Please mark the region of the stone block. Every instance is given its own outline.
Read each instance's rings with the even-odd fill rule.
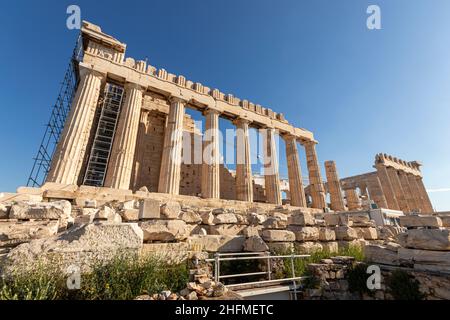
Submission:
[[[257,236],[251,236],[245,240],[244,247],[244,251],[253,252],[264,252],[269,251],[269,247],[268,246],[261,237]]]
[[[339,250],[338,243],[335,241],[330,241],[328,242],[320,242],[321,245],[324,251],[331,253],[337,253]]]
[[[288,230],[293,232],[295,235],[296,241],[315,241],[319,240],[319,228],[315,227],[305,227],[293,225],[289,226]]]
[[[139,218],[140,220],[153,219],[160,219],[161,217],[160,201],[151,199],[140,200],[139,211]]]
[[[447,216],[442,215],[441,217],[440,215],[440,218],[442,222],[442,226],[448,228],[450,228],[450,215],[445,215]]]
[[[386,246],[380,245],[370,244],[372,245],[365,246],[364,251],[365,256],[368,261],[374,263],[390,265],[399,265],[399,260],[398,256],[397,251],[390,250],[390,248]]]
[[[297,253],[302,254],[309,254],[323,250],[323,247],[321,243],[317,242],[301,242],[303,243],[296,242],[294,245],[294,247]]]
[[[0,203],[0,219],[8,219],[9,217],[10,206],[5,205],[7,204]]]
[[[423,249],[425,250],[450,251],[450,229],[411,229],[406,232],[405,241],[405,246],[409,248]]]
[[[269,229],[285,229],[287,226],[287,218],[282,220],[281,218],[277,217],[269,217],[263,224],[264,228]]]
[[[442,219],[436,216],[422,215],[424,216],[416,215],[408,215],[406,216],[401,216],[400,219],[400,224],[402,227],[411,228],[426,227],[439,228],[443,226]]]
[[[10,221],[4,220],[0,222],[0,247],[11,246],[15,246],[22,243],[32,241],[30,240],[49,237],[57,234],[59,226],[59,221],[55,220],[47,221]]]
[[[262,232],[262,226],[248,226],[243,229],[242,234],[247,237],[255,236],[259,236]]]
[[[218,225],[209,226],[209,234],[214,235],[222,235],[235,236],[242,233],[242,232],[245,227],[246,226],[234,224],[220,224]]]
[[[312,214],[310,213],[298,211],[294,211],[290,217],[288,219],[288,224],[291,225],[310,226],[314,226],[315,224],[315,220]]]
[[[235,224],[237,223],[237,219],[235,214],[229,213],[223,213],[215,216],[213,221],[215,225],[216,224]]]
[[[336,239],[336,234],[334,230],[332,229],[323,227],[319,229],[319,240],[322,241],[335,241]]]
[[[161,218],[166,219],[171,219],[175,220],[179,219],[179,218],[181,211],[181,206],[178,202],[174,201],[170,201],[162,205],[160,210],[161,214]]]
[[[188,236],[190,232],[185,222],[181,220],[147,220],[139,223],[139,227],[143,230],[144,236],[144,241],[174,241],[185,240]]]
[[[119,213],[123,220],[123,221],[127,222],[138,221],[139,219],[139,209],[129,208],[127,209],[122,209]]]
[[[50,202],[20,202],[13,204],[10,210],[9,219],[28,220],[32,219],[37,220],[60,220],[59,228],[66,228],[69,223],[73,223],[74,219],[71,213],[72,207],[69,201],[63,200],[58,201]]]
[[[358,236],[358,238],[368,240],[377,240],[378,238],[378,234],[377,229],[372,227],[366,228],[353,227],[353,228],[356,232]]]
[[[252,212],[248,214],[247,217],[248,222],[252,225],[258,225],[262,224],[266,221],[267,217],[266,215]]]
[[[190,224],[198,224],[202,223],[202,217],[197,213],[192,210],[186,210],[188,211],[183,211],[181,214],[180,219]]]
[[[448,270],[450,270],[450,252],[441,251],[423,250],[403,248],[398,248],[398,256],[400,263],[410,265],[414,264],[435,265],[447,266]]]
[[[294,242],[268,242],[267,244],[269,248],[270,253],[271,252],[283,254],[288,253],[293,253],[294,251]]]
[[[211,211],[211,210],[207,211],[199,211],[200,216],[202,220],[202,223],[206,225],[213,225],[214,223],[214,216]]]
[[[295,235],[293,232],[286,230],[263,230],[262,234],[262,238],[266,241],[271,242],[284,242],[295,241]]]
[[[238,252],[242,251],[246,238],[243,236],[236,236],[214,235],[207,235],[205,236],[195,236],[189,237],[188,241],[190,249],[194,248],[200,251],[203,250],[209,252]]]
[[[324,217],[325,223],[327,226],[336,226],[340,224],[340,218],[338,214],[334,213],[327,213],[323,215],[325,216]]]
[[[354,240],[358,238],[358,236],[356,232],[353,228],[345,226],[338,226],[340,227],[336,227],[334,230],[336,234],[336,239],[339,240],[349,241]]]
[[[107,221],[113,223],[121,223],[122,219],[120,215],[116,213],[116,211],[112,208],[108,206],[104,206],[98,210],[94,217],[94,221]]]

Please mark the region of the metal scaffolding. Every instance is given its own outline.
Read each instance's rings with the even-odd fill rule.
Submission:
[[[77,89],[79,81],[78,63],[83,59],[83,49],[81,35],[77,39],[76,44],[62,83],[56,102],[52,107],[50,118],[46,126],[45,132],[36,155],[33,159],[34,161],[32,169],[28,179],[27,186],[32,187],[39,187],[44,183],[50,169],[51,161],[61,134],[63,130],[66,119],[70,111],[71,105]]]
[[[116,129],[117,122],[121,107],[124,94],[124,88],[107,82],[104,92],[104,98],[101,103],[97,129],[93,142],[89,159],[84,179],[83,185],[96,186],[103,186],[109,159]]]

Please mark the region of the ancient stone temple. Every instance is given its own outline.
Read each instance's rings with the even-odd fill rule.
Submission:
[[[424,185],[420,168],[422,164],[417,161],[408,162],[385,154],[376,154],[374,167],[376,171],[360,175],[345,178],[339,181],[347,198],[347,206],[357,210],[358,206],[359,195],[371,199],[378,207],[383,208],[402,211],[406,213],[423,213],[430,214],[434,212],[432,205]]]
[[[317,142],[310,131],[292,126],[281,114],[262,106],[189,80],[183,76],[171,74],[164,69],[157,69],[143,61],[126,58],[126,45],[103,32],[98,26],[84,21],[82,29],[83,58],[78,66],[80,82],[68,117],[54,156],[46,182],[65,185],[92,186],[135,191],[145,187],[151,192],[197,196],[210,199],[220,199],[266,202],[278,205],[282,203],[277,151],[275,141],[276,134],[285,140],[289,178],[289,194],[291,206],[307,207],[299,161],[298,144],[302,145],[306,154],[310,185],[311,207],[321,209],[326,207],[325,194],[315,147]],[[236,128],[236,145],[239,150],[236,169],[233,174],[221,163],[219,149],[219,117],[225,118],[233,122]],[[263,130],[265,138],[264,149],[265,179],[264,188],[254,183],[250,159],[249,127]],[[185,148],[187,137],[193,146],[197,143],[208,151],[206,156],[190,162],[185,161],[188,152]],[[205,135],[195,127],[193,120],[185,112],[187,108],[201,111],[205,118]]]

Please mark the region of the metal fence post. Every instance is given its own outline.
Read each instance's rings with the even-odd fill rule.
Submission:
[[[215,272],[214,279],[215,277],[215,282],[219,282],[219,278],[220,268],[219,264],[220,262],[220,258],[219,253],[216,253],[215,256]]]
[[[294,300],[297,300],[297,291],[295,277],[295,269],[294,260],[294,256],[292,253],[291,257],[291,261],[292,275],[294,288]]]

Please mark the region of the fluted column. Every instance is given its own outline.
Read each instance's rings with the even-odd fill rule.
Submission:
[[[423,213],[427,213],[429,214],[434,212],[434,210],[431,202],[425,187],[422,177],[418,176],[415,177],[417,186],[421,195],[423,206]]]
[[[414,211],[418,211],[419,207],[416,202],[406,173],[402,171],[399,171],[399,177],[401,185],[405,195],[406,201],[408,204],[409,210],[410,208],[409,212]]]
[[[409,212],[410,210],[408,203],[406,200],[405,193],[401,184],[398,172],[395,168],[389,167],[387,167],[387,172],[389,176],[399,207],[400,210],[404,212]]]
[[[377,163],[376,167],[378,176],[380,180],[384,194],[386,198],[387,204],[389,209],[396,210],[400,210],[399,204],[398,204],[394,189],[388,173],[387,170],[386,166]]]
[[[280,185],[279,172],[279,167],[277,155],[276,151],[275,134],[275,128],[268,128],[263,130],[265,137],[263,138],[264,144],[264,150],[265,154],[264,161],[265,185],[267,202],[272,203],[278,205],[282,204]]]
[[[128,190],[130,187],[131,177],[133,166],[140,115],[143,99],[143,94],[144,90],[139,85],[132,83],[125,84],[125,100],[119,118],[116,131],[114,137],[113,145],[104,185],[111,188]]]
[[[359,197],[355,189],[346,189],[345,191],[344,189],[346,200],[348,210],[352,211],[353,210],[360,210],[361,208],[361,202]]]
[[[105,78],[104,75],[96,71],[80,66],[80,82],[75,96],[59,142],[53,157],[50,170],[47,177],[46,181],[64,184],[78,184],[80,175],[90,135],[99,98],[102,82]]]
[[[251,164],[250,149],[249,121],[245,119],[238,119],[235,121],[236,129],[236,153],[237,157],[236,166],[236,199],[242,201],[253,202],[253,184]]]
[[[410,188],[412,196],[413,197],[416,204],[417,209],[421,212],[426,212],[423,210],[425,210],[421,192],[420,191],[418,186],[414,175],[410,174],[406,174]]]
[[[183,123],[185,111],[185,101],[177,98],[172,98],[164,134],[164,144],[161,165],[158,189],[158,193],[166,193],[176,195],[180,194],[179,193],[181,174],[181,161],[182,149],[183,127]]]
[[[377,175],[374,176],[369,179],[368,184],[368,189],[370,198],[376,203],[379,208],[388,208],[387,202],[379,179]]]
[[[201,188],[202,197],[207,198],[220,199],[220,164],[219,129],[219,112],[215,110],[209,109],[204,112],[205,118],[205,130],[204,138],[203,161],[202,167]]]
[[[290,135],[286,135],[285,137],[286,153],[288,169],[289,184],[290,194],[290,204],[293,206],[303,207],[307,207],[306,199],[303,184],[298,151],[297,144],[297,140],[295,136]]]
[[[312,141],[308,141],[303,144],[305,148],[306,155],[307,161],[307,167],[309,172],[310,190],[311,188],[312,206],[314,208],[324,209],[327,207],[325,197],[325,191],[321,175],[320,170],[319,164],[315,147],[316,142]]]
[[[345,211],[345,206],[339,177],[337,172],[336,165],[334,161],[326,161],[325,164],[326,174],[328,187],[330,195],[330,201],[331,203],[330,208],[335,211]]]

